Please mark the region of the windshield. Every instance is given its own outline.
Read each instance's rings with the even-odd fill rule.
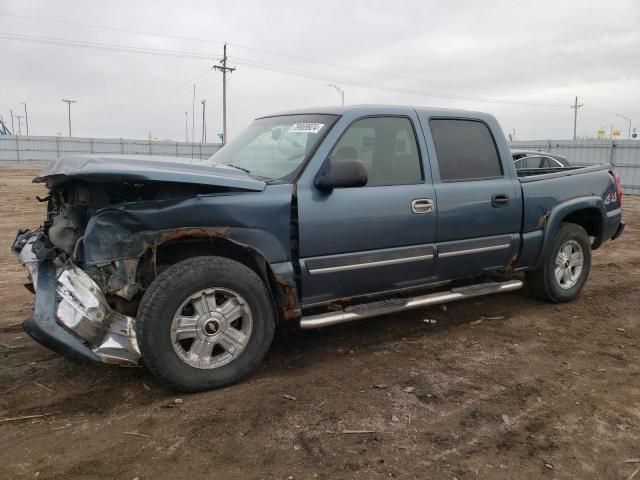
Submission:
[[[334,123],[337,117],[333,115],[305,115],[289,115],[257,119],[238,136],[213,155],[209,160],[230,165],[247,171],[250,175],[271,180],[282,179],[292,174],[300,167]]]

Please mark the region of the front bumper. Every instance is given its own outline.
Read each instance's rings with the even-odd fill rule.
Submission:
[[[21,263],[28,269],[34,282],[35,294],[35,306],[33,314],[24,321],[23,328],[35,340],[56,352],[72,358],[94,362],[127,365],[139,365],[140,355],[135,335],[135,319],[116,312],[109,306],[104,295],[94,281],[82,270],[74,265],[57,268],[51,260],[38,258],[32,248],[36,240],[36,236],[32,236],[17,249]]]

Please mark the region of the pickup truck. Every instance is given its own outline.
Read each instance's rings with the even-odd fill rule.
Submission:
[[[404,310],[520,289],[525,281],[534,296],[552,302],[566,302],[578,296],[590,273],[591,251],[623,232],[621,181],[608,165],[516,171],[507,142],[496,119],[489,114],[456,110],[383,106],[353,106],[292,111],[260,118],[208,160],[112,155],[73,155],[51,162],[34,181],[46,183],[48,208],[44,222],[36,231],[20,230],[12,247],[30,273],[36,308],[23,327],[37,342],[73,358],[112,364],[145,365],[169,388],[196,391],[232,384],[249,374],[267,353],[276,328],[290,321],[302,328],[316,328]]]

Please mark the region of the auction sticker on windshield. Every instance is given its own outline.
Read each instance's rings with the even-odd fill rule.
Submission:
[[[319,132],[323,128],[325,124],[321,123],[295,123],[288,129],[287,133],[311,133],[315,134]]]

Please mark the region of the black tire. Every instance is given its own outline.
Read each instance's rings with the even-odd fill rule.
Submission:
[[[591,247],[589,237],[583,227],[572,223],[562,223],[553,240],[553,244],[548,256],[544,261],[543,267],[537,270],[526,272],[526,279],[529,290],[538,298],[555,303],[567,302],[576,298],[580,293],[588,277],[591,264]],[[577,242],[582,250],[583,262],[581,271],[574,285],[569,288],[562,288],[555,274],[556,262],[560,249],[571,241]]]
[[[136,334],[144,365],[166,386],[172,389],[193,392],[226,386],[237,382],[244,378],[259,364],[266,354],[273,339],[276,321],[272,299],[264,283],[256,273],[246,266],[228,258],[205,256],[185,260],[170,267],[156,278],[145,293],[139,306],[136,322]],[[186,299],[196,293],[212,287],[230,289],[242,296],[250,308],[252,319],[252,329],[247,342],[236,358],[221,366],[214,368],[198,368],[187,364],[176,353],[171,336],[171,327],[174,315]]]

